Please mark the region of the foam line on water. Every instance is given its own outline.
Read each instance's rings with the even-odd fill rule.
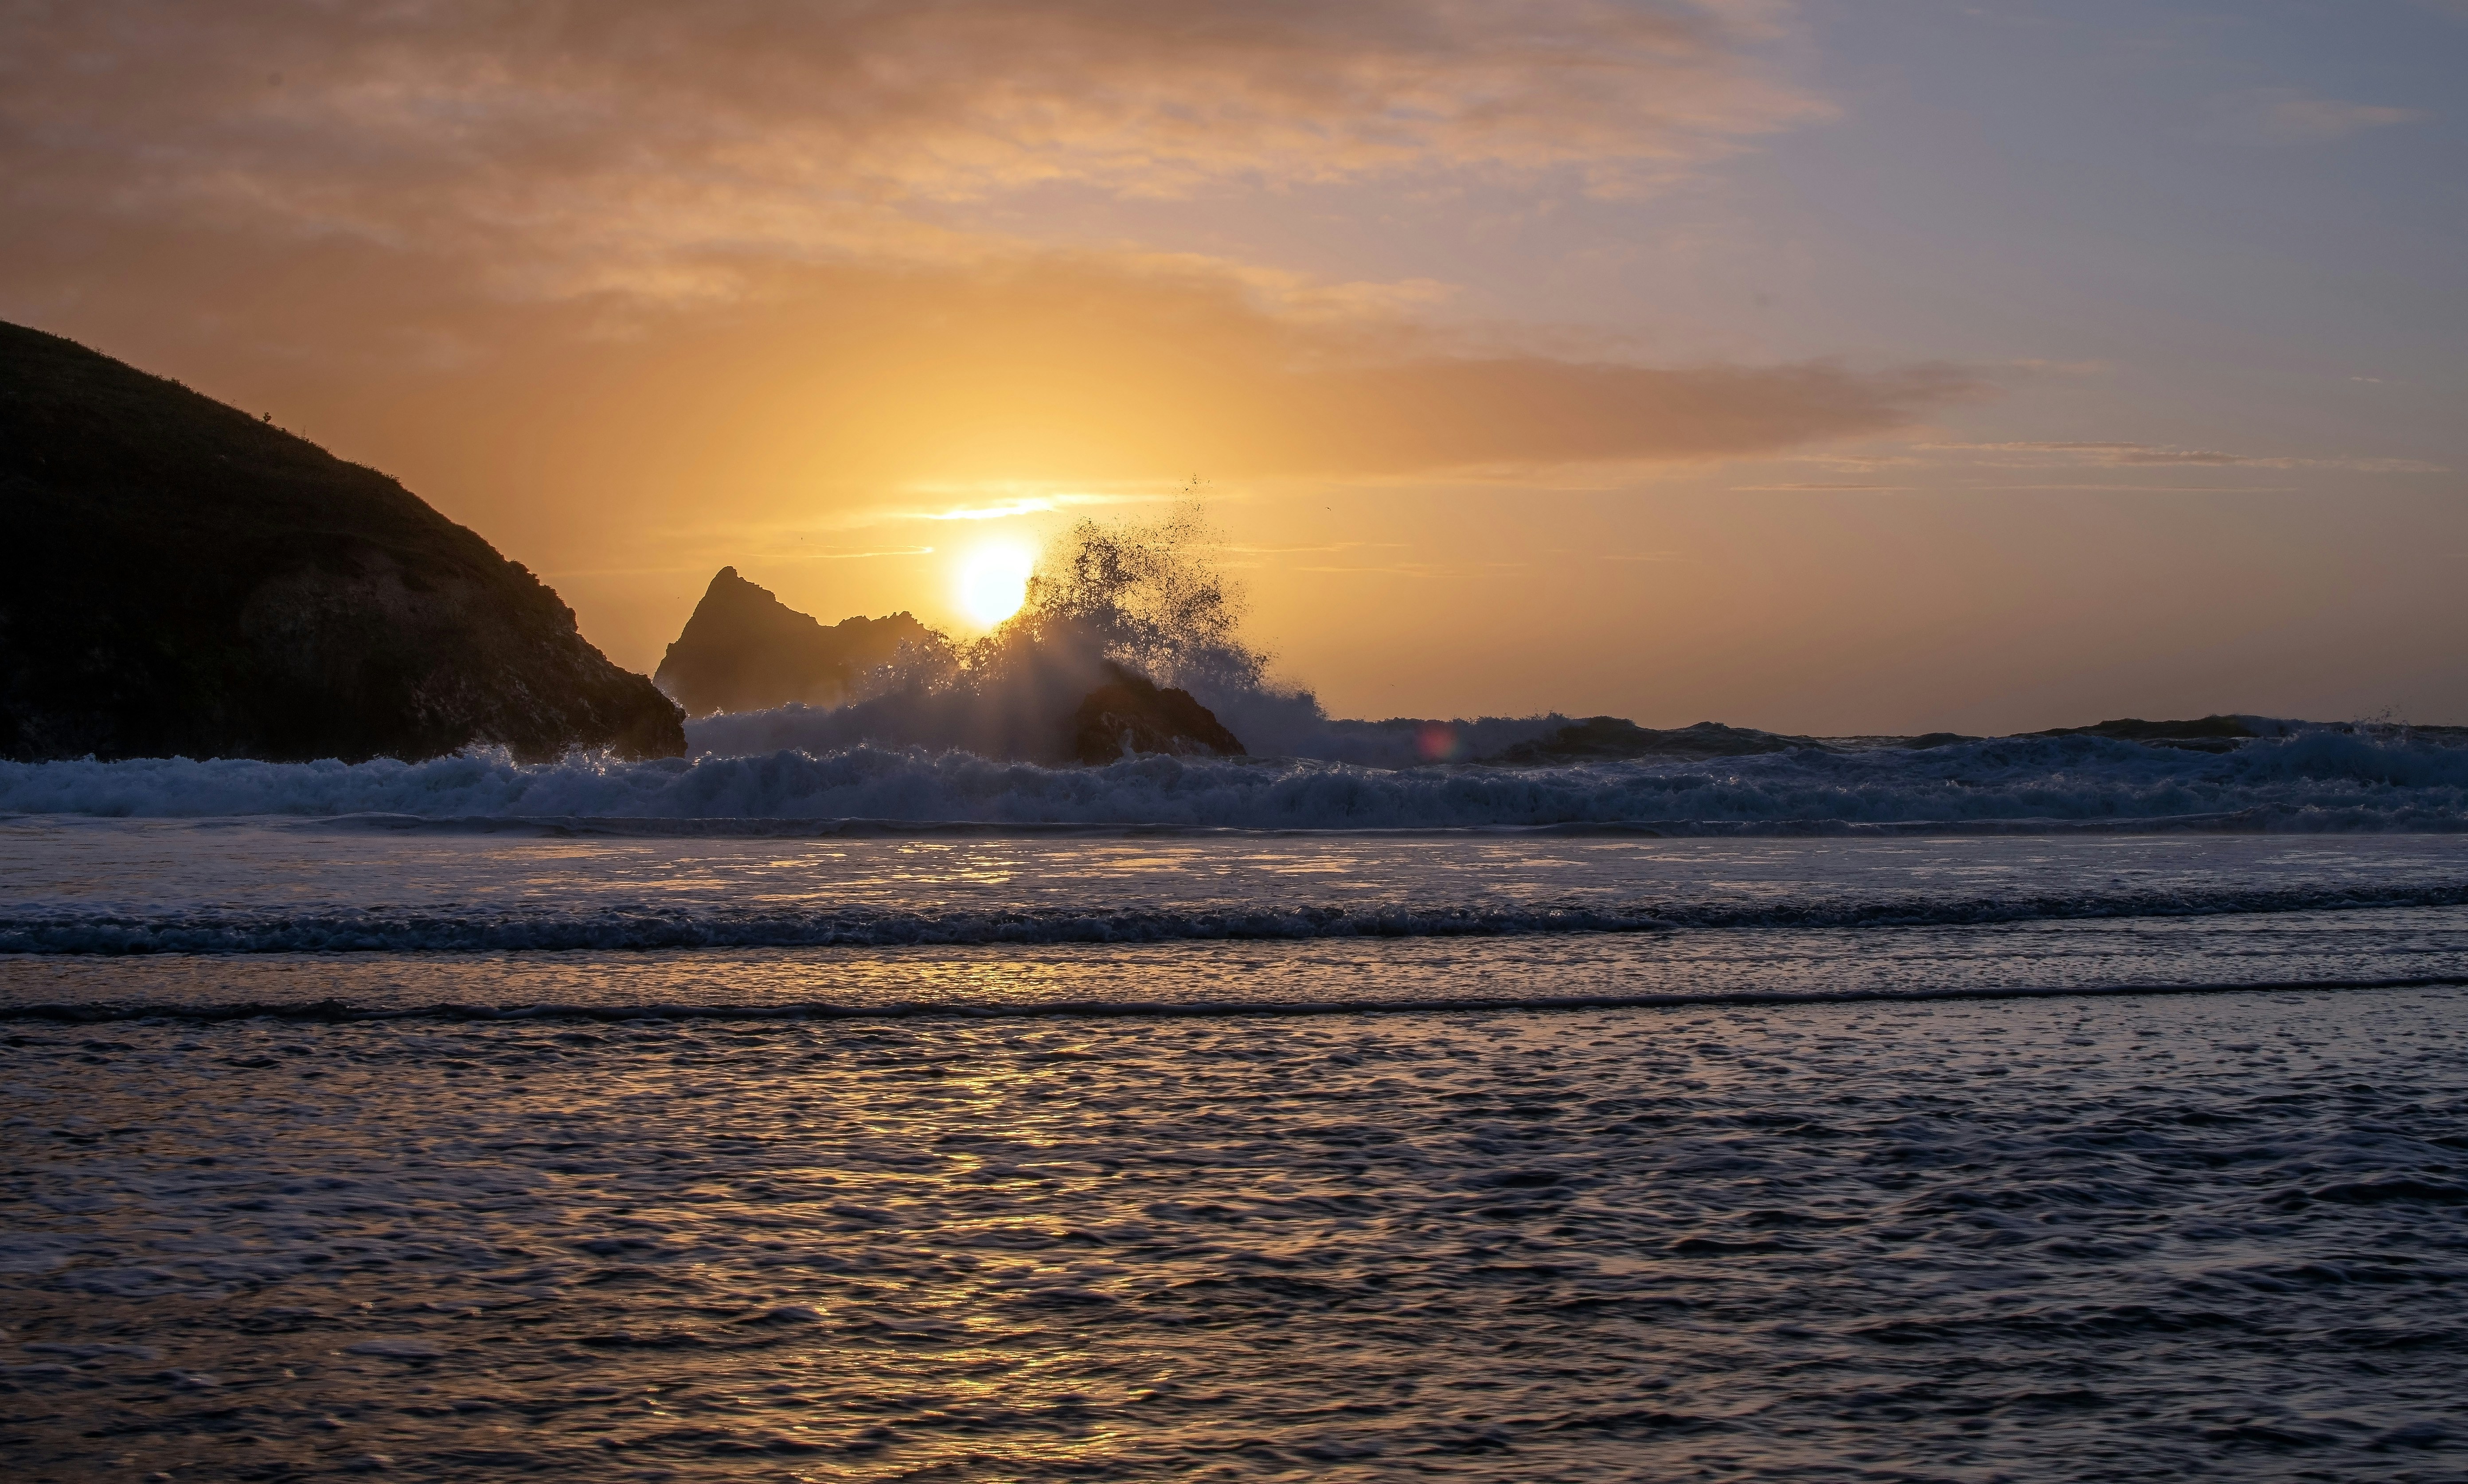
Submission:
[[[1769,820],[1651,818],[1524,824],[1476,824],[1355,828],[1155,823],[1097,823],[936,819],[749,817],[645,818],[615,816],[482,815],[437,817],[394,813],[355,813],[294,820],[289,827],[316,831],[399,834],[535,835],[538,837],[855,839],[1000,838],[1417,837],[1499,836],[1555,838],[1881,838],[2195,833],[2376,833],[2379,821],[2358,814],[2338,819],[2319,811],[2307,818],[2274,807],[2136,818],[2027,817],[1965,819],[1857,820],[1817,817]],[[2425,828],[2411,833],[2453,833],[2421,821]]]
[[[2165,982],[2082,986],[2000,986],[1901,990],[1761,991],[1482,997],[1418,996],[1388,999],[1150,1001],[1121,1000],[1042,1001],[1031,1004],[950,1003],[842,1004],[825,1001],[755,1004],[539,1004],[507,1007],[446,1003],[375,1008],[334,999],[303,1002],[157,1003],[39,1003],[0,1006],[0,1022],[99,1024],[131,1021],[215,1022],[256,1019],[339,1024],[417,1020],[508,1022],[571,1019],[607,1023],[651,1020],[722,1020],[737,1021],[1106,1018],[1112,1019],[1209,1019],[1420,1014],[1552,1013],[1602,1010],[1709,1007],[1777,1007],[1884,1003],[1929,1003],[2148,996],[2388,991],[2468,986],[2468,975],[2449,975],[2194,983]]]
[[[921,912],[889,908],[744,910],[633,906],[562,912],[518,907],[453,914],[355,908],[274,912],[194,910],[152,915],[59,911],[0,916],[0,953],[34,955],[260,954],[1057,946],[1061,945],[1534,936],[1691,930],[1902,928],[2109,919],[2205,917],[2468,906],[2468,879],[2406,884],[2168,889],[2099,893],[2005,893],[1960,898],[1892,895],[1741,904],[1642,899],[1619,905],[1456,906],[1360,905],[1005,909],[993,911]]]

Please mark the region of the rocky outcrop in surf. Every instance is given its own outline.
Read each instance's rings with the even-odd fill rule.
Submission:
[[[2247,718],[2214,715],[2203,719],[2155,721],[2130,718],[2107,720],[2087,726],[2050,729],[2030,735],[2052,737],[2091,736],[2190,750],[2219,753],[2233,750],[2245,742],[2262,735]]]
[[[928,680],[912,676],[879,695],[836,709],[795,704],[760,712],[715,715],[694,722],[700,749],[826,752],[868,746],[955,750],[987,759],[1052,765],[1107,763],[1142,753],[1188,757],[1245,756],[1245,746],[1208,708],[1184,690],[1164,687],[1122,664],[1103,658],[1090,642],[1049,631],[1005,635],[975,652],[976,663]]]
[[[686,704],[710,745],[814,751],[865,746],[921,747],[1040,765],[1107,764],[1131,756],[1234,757],[1247,752],[1222,716],[1223,702],[1248,706],[1252,718],[1317,722],[1317,703],[1306,695],[1272,692],[1261,681],[1266,657],[1243,645],[1236,632],[1241,599],[1206,560],[1211,536],[1193,509],[1143,526],[1080,522],[1050,546],[1017,611],[979,638],[958,643],[903,613],[825,627],[723,568],[656,676]]]
[[[1118,664],[1107,664],[1108,681],[1086,695],[1070,718],[1070,752],[1075,761],[1090,765],[1111,763],[1135,754],[1232,757],[1245,755],[1244,746],[1218,719],[1215,715],[1184,690],[1161,687]]]
[[[635,759],[683,753],[682,716],[648,678],[620,670],[580,635],[573,612],[531,573],[377,471],[348,463],[244,413],[47,333],[0,324],[0,503],[10,529],[0,544],[0,757],[25,761],[75,758],[423,759],[488,744],[533,762],[603,747]]]
[[[1692,760],[1750,756],[1799,749],[1853,751],[1885,748],[1920,751],[1992,740],[1943,731],[1912,736],[1829,738],[1778,734],[1711,722],[1672,729],[1648,728],[1620,718],[1596,717],[1554,726],[1538,736],[1513,742],[1478,760],[1499,765],[1550,765],[1590,762],[1660,759]],[[2085,726],[2054,728],[2018,736],[2031,738],[2095,738],[2187,751],[2226,753],[2256,739],[2284,735],[2291,724],[2261,718],[2215,715],[2196,719],[2163,720],[2118,719]],[[1471,723],[1394,722],[1389,726],[1469,727]],[[2429,736],[2455,728],[2418,728]]]
[[[1507,765],[1536,765],[1641,758],[1695,759],[1751,756],[1822,744],[1815,739],[1787,736],[1706,721],[1677,729],[1650,729],[1624,719],[1605,716],[1587,719],[1561,727],[1542,737],[1514,743],[1483,761]]]
[[[945,642],[906,611],[875,620],[857,615],[827,628],[811,616],[785,605],[771,591],[745,580],[731,566],[720,569],[651,678],[694,717],[765,710],[791,703],[831,708],[863,697],[870,674],[895,662],[903,647],[921,651]]]

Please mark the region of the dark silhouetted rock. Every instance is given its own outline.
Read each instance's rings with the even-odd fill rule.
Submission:
[[[2031,735],[2050,737],[2072,736],[2095,736],[2166,747],[2211,752],[2228,752],[2259,735],[2240,718],[2215,715],[2198,719],[2151,721],[2138,719],[2119,719],[2081,727],[2050,729]]]
[[[683,754],[681,717],[647,678],[618,669],[580,635],[572,610],[530,573],[378,472],[341,461],[248,415],[49,334],[0,324],[0,756],[24,761],[81,757],[423,758],[494,743],[528,761],[606,746],[633,757]]]
[[[1647,729],[1621,718],[1595,717],[1566,725],[1540,738],[1514,743],[1483,762],[1513,765],[1550,765],[1652,757],[1686,759],[1756,755],[1821,744],[1812,739],[1785,736],[1708,722],[1669,730]]]
[[[1245,756],[1242,743],[1211,713],[1186,691],[1162,687],[1119,665],[1107,662],[1108,681],[1089,693],[1069,719],[1070,755],[1079,763],[1096,765],[1114,762],[1134,753],[1214,756]]]
[[[784,605],[772,592],[742,578],[733,566],[721,568],[654,674],[653,680],[692,716],[766,710],[793,702],[826,708],[857,699],[866,674],[893,661],[903,646],[926,647],[940,638],[905,611],[879,619],[854,617],[827,628],[812,617]]]

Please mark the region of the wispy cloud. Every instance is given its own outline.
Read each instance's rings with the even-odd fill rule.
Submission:
[[[1148,503],[1170,497],[1162,491],[1104,493],[1084,491],[1020,496],[985,505],[964,505],[938,511],[899,511],[876,513],[870,519],[875,523],[902,520],[921,520],[936,522],[970,522],[1018,518],[1032,515],[1054,514],[1076,508]]]
[[[931,546],[909,547],[868,550],[802,550],[772,554],[770,560],[833,560],[910,558],[933,555],[937,549]]]
[[[2317,144],[2336,141],[2369,130],[2410,123],[2428,117],[2422,111],[2404,107],[2355,103],[2287,89],[2259,89],[2212,99],[2210,133],[2217,138],[2254,143],[2284,144]]]
[[[2300,487],[2289,485],[2257,486],[2253,485],[2230,486],[2212,484],[2137,484],[2074,482],[1995,485],[1968,485],[1965,489],[1995,492],[2050,492],[2072,491],[2114,493],[2296,493]]]
[[[1735,492],[1862,491],[1889,491],[1903,490],[1908,486],[1879,483],[1850,482],[1794,482],[1731,486]]]
[[[2078,441],[2023,441],[1993,443],[1935,443],[1913,445],[1921,450],[1977,463],[2012,467],[2043,467],[2084,465],[2117,468],[2167,467],[2253,468],[2281,469],[2319,468],[2394,473],[2445,473],[2442,466],[2416,460],[2388,458],[2309,458],[2164,446],[2136,442]]]
[[[1475,563],[1410,562],[1349,565],[1295,565],[1290,571],[1318,575],[1394,576],[1421,579],[1457,580],[1482,575],[1531,569],[1532,563],[1523,561],[1498,561]]]
[[[1052,513],[1063,508],[1059,501],[1050,497],[1016,500],[994,506],[957,509],[940,512],[923,512],[889,518],[907,518],[933,521],[977,521],[1015,518],[1031,514]]]
[[[1356,550],[1403,549],[1405,542],[1338,541],[1319,544],[1283,545],[1230,544],[1222,549],[1233,554],[1267,556],[1326,554]]]
[[[2100,360],[2055,360],[2044,358],[2019,358],[2002,363],[2007,367],[2026,373],[2082,377],[2105,375],[2114,369],[2112,363]]]

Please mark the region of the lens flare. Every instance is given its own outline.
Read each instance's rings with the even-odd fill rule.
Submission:
[[[1017,547],[999,546],[977,549],[964,563],[960,575],[959,594],[961,606],[972,621],[991,628],[1017,611],[1025,601],[1028,581],[1034,566],[1034,555]]]

